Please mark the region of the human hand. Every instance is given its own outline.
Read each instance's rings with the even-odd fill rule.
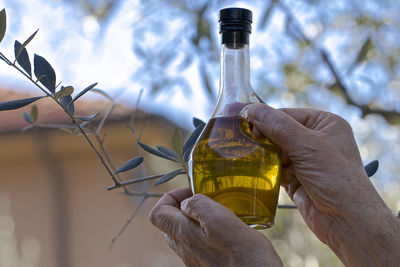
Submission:
[[[174,250],[187,266],[282,266],[282,262],[269,241],[262,233],[250,228],[245,224],[228,209],[207,197],[200,194],[193,195],[189,188],[184,189],[178,189],[167,193],[159,200],[150,213],[150,221],[163,232],[166,239],[170,247]]]
[[[282,148],[282,174],[281,183],[298,208],[307,224],[320,240],[328,245],[346,265],[361,266],[372,266],[376,265],[391,266],[400,260],[393,261],[399,254],[395,252],[400,246],[400,229],[399,222],[387,207],[376,191],[365,173],[361,159],[350,125],[343,119],[336,115],[326,112],[309,109],[275,109],[263,104],[252,104],[247,107],[248,118],[255,126],[256,131],[270,138]]]

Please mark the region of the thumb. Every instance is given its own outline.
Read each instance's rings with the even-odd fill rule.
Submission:
[[[236,222],[236,220],[240,223],[242,223],[239,218],[238,218],[227,208],[204,195],[200,194],[196,194],[189,198],[188,198],[181,202],[181,210],[189,217],[194,220],[198,222],[203,229],[211,229],[221,224],[226,224],[226,222]]]
[[[283,150],[288,151],[295,149],[299,144],[302,139],[302,136],[309,134],[310,130],[304,126],[284,112],[280,111],[282,110],[275,109],[265,104],[258,103],[247,106],[247,111],[248,119],[256,126],[257,130],[276,143],[280,146]]]

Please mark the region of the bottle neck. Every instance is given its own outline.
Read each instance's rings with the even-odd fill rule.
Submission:
[[[250,71],[249,50],[249,46],[244,44],[223,44],[221,52],[221,79],[220,90],[225,90],[234,91],[238,94],[237,90],[243,89],[250,84]]]
[[[241,108],[246,104],[257,101],[250,84],[250,71],[249,48],[248,44],[223,44],[221,52],[221,66],[220,89],[218,101],[212,117],[223,116],[232,116],[239,115]]]

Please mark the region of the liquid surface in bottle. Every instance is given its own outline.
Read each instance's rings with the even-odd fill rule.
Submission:
[[[193,151],[189,171],[192,176],[192,188],[194,192],[204,194],[230,209],[243,221],[252,227],[260,229],[269,227],[273,224],[279,191],[279,181],[281,168],[279,147],[266,138],[257,138],[252,135],[248,122],[242,116],[230,116],[228,117],[218,117],[210,120],[196,144]]]

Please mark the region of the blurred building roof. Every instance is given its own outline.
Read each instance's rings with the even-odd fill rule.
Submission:
[[[25,120],[22,115],[25,112],[30,113],[31,105],[36,104],[38,108],[38,119],[36,125],[71,124],[71,120],[59,106],[50,98],[43,98],[31,104],[19,109],[0,112],[0,133],[7,133],[18,132],[25,127],[29,125]],[[75,115],[84,116],[100,113],[98,117],[95,120],[99,121],[103,115],[111,108],[112,103],[106,99],[104,101],[100,100],[88,100],[75,102]],[[107,122],[128,121],[134,111],[135,113],[135,119],[140,120],[147,116],[143,110],[137,110],[118,104],[117,104]],[[1,102],[38,96],[17,90],[7,89],[0,87],[0,102]],[[153,115],[152,118],[157,117]]]

